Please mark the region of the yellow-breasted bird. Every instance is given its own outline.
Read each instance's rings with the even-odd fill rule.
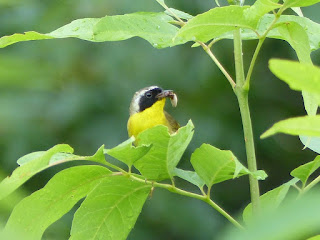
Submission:
[[[166,98],[170,98],[172,106],[175,107],[177,104],[177,97],[175,93],[171,90],[164,90],[157,86],[150,86],[137,91],[134,95],[130,105],[130,116],[127,125],[128,133],[129,137],[133,136],[136,137],[141,132],[157,125],[164,125],[168,127],[170,133],[176,132],[180,126],[175,119],[164,110]]]

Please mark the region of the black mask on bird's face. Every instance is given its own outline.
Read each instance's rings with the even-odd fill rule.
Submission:
[[[163,99],[164,98],[170,98],[171,103],[173,107],[176,107],[177,103],[177,97],[175,93],[171,90],[164,90],[161,88],[157,86],[150,86],[152,87],[147,87],[140,90],[135,93],[131,102],[130,107],[130,115],[132,115],[136,113],[141,112],[150,107],[159,100]]]
[[[162,99],[157,96],[162,92],[163,92],[163,89],[162,89],[158,87],[151,89],[147,91],[140,97],[139,104],[139,110],[140,112],[146,109],[147,108],[151,107],[154,103],[160,99]]]

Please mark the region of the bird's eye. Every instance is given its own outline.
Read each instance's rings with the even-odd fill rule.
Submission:
[[[151,98],[152,97],[152,93],[150,92],[146,92],[145,95],[147,98]]]

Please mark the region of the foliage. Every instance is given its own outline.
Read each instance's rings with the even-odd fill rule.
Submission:
[[[193,47],[201,46],[226,77],[238,101],[242,119],[248,167],[244,166],[230,150],[221,150],[209,144],[203,144],[192,153],[190,161],[195,171],[186,170],[177,167],[194,134],[194,127],[191,120],[174,134],[170,134],[165,126],[157,126],[140,133],[137,139],[131,138],[115,147],[106,150],[103,145],[93,156],[73,155],[73,150],[68,144],[59,144],[46,151],[34,152],[21,157],[17,162],[20,166],[9,176],[0,183],[0,199],[6,198],[34,175],[50,167],[77,160],[86,161],[86,165],[71,167],[59,172],[41,189],[26,197],[15,206],[1,234],[7,238],[16,230],[28,239],[40,239],[47,228],[69,211],[84,197],[74,216],[69,239],[125,239],[132,229],[140,214],[148,196],[152,195],[154,188],[162,188],[174,193],[203,201],[217,211],[234,225],[238,230],[232,229],[226,232],[221,239],[257,239],[262,235],[266,239],[298,239],[302,237],[311,237],[319,228],[319,208],[313,209],[319,199],[319,195],[305,194],[320,181],[320,175],[308,182],[312,174],[320,167],[319,157],[291,171],[292,179],[260,196],[258,180],[264,180],[267,176],[265,172],[257,168],[248,99],[252,74],[262,45],[267,38],[286,40],[294,50],[300,62],[275,59],[270,60],[269,68],[277,77],[285,82],[294,90],[301,91],[308,116],[292,118],[276,123],[260,137],[264,138],[280,133],[298,135],[305,146],[319,153],[319,117],[316,113],[320,102],[320,69],[312,64],[310,53],[320,48],[320,38],[316,33],[320,30],[320,25],[304,17],[283,14],[290,8],[306,7],[320,2],[319,0],[286,0],[283,4],[276,0],[258,0],[251,6],[234,5],[214,8],[204,13],[193,16],[182,11],[167,7],[164,1],[156,0],[164,8],[166,12],[141,12],[97,18],[78,19],[49,33],[44,34],[34,31],[0,37],[0,48],[24,41],[64,38],[77,38],[93,42],[120,41],[135,37],[143,38],[155,48],[166,48],[193,42]],[[214,202],[211,197],[211,190],[214,185],[244,175],[249,175],[252,202],[243,210],[243,217],[246,227]],[[235,66],[236,78],[232,77],[211,51],[211,47],[218,41],[231,38],[234,42]],[[258,43],[245,76],[241,41],[257,39]],[[175,182],[177,177],[183,179],[196,187],[198,192],[188,191],[177,187]],[[290,195],[290,189],[298,189],[298,201],[295,195]],[[276,219],[276,226],[270,231],[266,227]],[[104,154],[114,158],[116,162],[105,160]],[[133,142],[139,143],[134,147]],[[288,201],[288,205],[282,203]]]

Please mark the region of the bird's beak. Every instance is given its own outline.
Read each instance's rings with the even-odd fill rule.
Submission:
[[[171,103],[173,107],[176,107],[177,105],[178,99],[176,94],[171,90],[163,90],[162,92],[156,95],[156,98],[160,99],[168,97],[169,98],[170,98]]]

